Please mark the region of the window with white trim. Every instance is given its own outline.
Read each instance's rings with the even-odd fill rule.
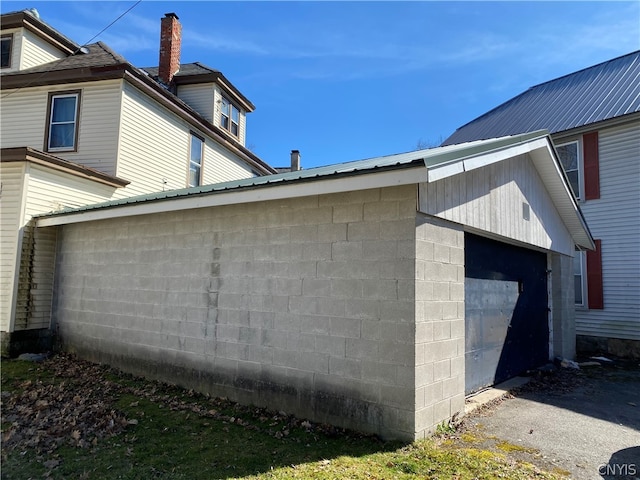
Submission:
[[[573,260],[573,270],[575,290],[575,305],[579,306],[583,306],[586,304],[585,299],[585,277],[584,273],[585,269],[585,252],[576,250]]]
[[[9,35],[2,35],[0,38],[0,68],[10,68],[11,66],[12,51],[13,41],[13,35],[11,34]]]
[[[569,180],[570,184],[577,199],[580,199],[580,180],[582,176],[581,169],[581,164],[579,142],[575,141],[556,146],[556,150],[558,154],[561,163]]]
[[[220,124],[221,127],[227,130],[235,136],[239,136],[239,124],[240,112],[238,108],[234,105],[226,98],[222,95],[220,113],[221,111]]]
[[[80,92],[69,92],[65,93],[51,93],[49,99],[49,105],[47,131],[46,147],[47,151],[73,151],[77,149],[78,120],[79,108]]]
[[[201,186],[202,165],[204,153],[204,140],[191,132],[190,149],[189,171],[188,186],[191,187]]]

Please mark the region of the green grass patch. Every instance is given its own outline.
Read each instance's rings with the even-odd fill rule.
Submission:
[[[463,446],[447,438],[436,438],[405,445],[311,423],[277,412],[243,406],[182,389],[125,375],[69,357],[59,356],[40,364],[2,360],[3,437],[2,448],[2,479],[48,478],[53,479],[294,479],[406,479],[423,478],[444,479],[503,478],[510,479],[557,478],[530,465],[508,459],[508,454]],[[98,417],[95,424],[89,420],[92,415]]]

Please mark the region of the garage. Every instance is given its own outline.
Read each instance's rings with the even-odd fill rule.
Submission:
[[[465,232],[465,393],[469,394],[491,385],[501,382],[546,362],[548,358],[549,348],[548,297],[547,288],[547,257],[545,253],[511,245]]]

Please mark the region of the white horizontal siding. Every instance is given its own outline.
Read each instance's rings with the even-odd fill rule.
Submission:
[[[573,256],[574,243],[534,166],[527,155],[523,155],[434,182],[420,184],[420,211],[426,213],[509,239],[567,255]],[[530,220],[523,219],[523,207],[525,203],[530,206]]]
[[[22,147],[27,146],[44,151],[47,116],[47,105],[49,92],[72,90],[81,90],[81,105],[79,123],[78,152],[53,152],[57,156],[93,168],[108,174],[114,175],[117,151],[120,108],[120,95],[122,80],[110,80],[98,82],[26,88],[4,92],[0,112],[0,135],[2,139],[2,147]]]
[[[116,197],[173,189],[186,188],[188,180],[188,168],[190,141],[192,126],[127,83],[124,89],[122,120],[118,169],[117,175],[132,182],[126,189],[116,192]],[[195,132],[205,138],[205,147],[202,172],[204,184],[252,177],[251,168],[237,156],[200,131]]]
[[[167,190],[187,187],[189,150],[189,125],[178,117],[126,82],[123,97],[122,119],[117,176],[132,181],[125,191],[116,192],[117,197]],[[162,182],[166,178],[166,184]]]
[[[23,33],[22,38],[20,70],[26,69],[41,65],[66,57],[66,54],[30,31],[25,29],[21,29]]]
[[[217,143],[209,140],[205,142],[205,151],[203,167],[203,184],[210,184],[252,177],[253,173],[250,167],[236,156],[228,152]]]
[[[49,326],[51,299],[53,284],[53,271],[55,251],[55,229],[38,229],[33,234],[33,227],[28,225],[34,215],[51,212],[64,207],[73,207],[105,201],[112,197],[115,188],[40,165],[27,162],[15,162],[7,165],[25,165],[26,190],[24,197],[24,211],[18,220],[18,224],[14,226],[17,236],[22,229],[26,235],[35,234],[35,251],[29,260],[31,277],[20,275],[20,286],[21,294],[11,300],[16,303],[14,330],[45,328]],[[23,242],[23,255],[32,255],[26,243]]]
[[[19,227],[22,219],[22,210],[24,163],[0,163],[0,176],[2,184],[2,189],[0,195],[0,215],[1,219],[0,226],[0,331],[9,331],[11,313],[13,305],[14,280],[18,242]]]
[[[630,124],[599,130],[600,199],[583,202],[581,206],[594,238],[602,240],[602,258],[604,310],[576,309],[576,330],[578,334],[617,338],[640,340],[640,122],[636,121]]]
[[[213,84],[196,84],[194,85],[183,85],[178,87],[178,97],[190,106],[211,123],[213,123],[214,95]]]
[[[113,197],[116,188],[45,167],[40,165],[29,164],[28,172],[29,178],[25,212],[22,225],[26,224],[33,215],[51,212],[67,207],[76,207],[106,201]]]

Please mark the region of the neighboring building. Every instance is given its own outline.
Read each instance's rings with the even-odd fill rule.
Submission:
[[[575,247],[593,249],[593,242],[546,131],[529,134],[303,170],[85,206],[37,217],[37,230],[42,238],[56,237],[57,256],[46,255],[51,243],[36,243],[35,254],[50,260],[39,268],[55,272],[53,288],[40,290],[34,300],[52,304],[51,326],[62,348],[88,359],[241,402],[282,410],[305,418],[408,440],[424,437],[464,409],[465,394],[548,362],[554,355],[573,357],[575,349],[572,255]]]
[[[596,242],[596,249],[592,252],[578,251],[575,256],[576,328],[579,350],[604,352],[619,355],[640,357],[640,51],[628,54],[533,87],[458,129],[442,145],[448,145],[545,129],[550,132],[570,182]]]
[[[14,332],[38,329],[49,322],[40,315],[44,305],[36,305],[33,300],[32,276],[40,274],[33,264],[31,217],[36,214],[130,196],[202,185],[275,173],[274,169],[262,161],[245,147],[246,115],[255,108],[221,73],[199,64],[180,65],[181,27],[175,14],[168,14],[161,20],[160,67],[146,71],[135,67],[102,42],[81,46],[43,22],[34,11],[25,10],[1,15],[0,123],[2,192],[0,328],[5,353],[8,347],[7,341]],[[38,282],[39,287],[50,284],[51,278]]]

